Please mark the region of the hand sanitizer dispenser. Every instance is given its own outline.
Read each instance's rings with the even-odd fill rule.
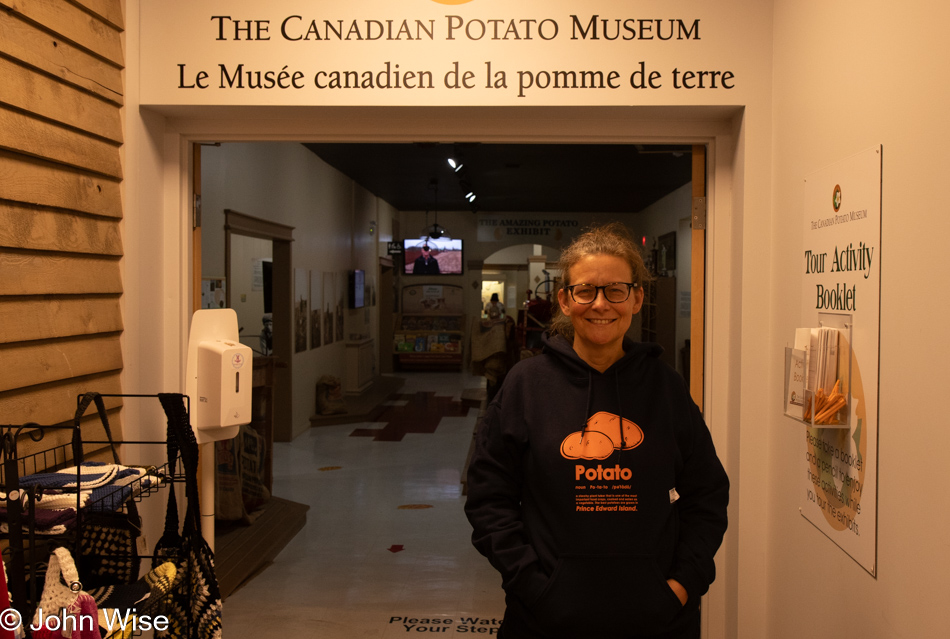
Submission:
[[[186,393],[190,399],[191,423],[199,444],[228,439],[237,435],[240,425],[251,422],[252,350],[239,342],[239,332],[236,314],[233,309],[208,309],[195,312],[191,326],[186,374]]]
[[[245,345],[227,340],[205,340],[198,345],[198,398],[199,406],[196,425],[200,429],[224,427],[245,424],[251,422],[251,349]]]

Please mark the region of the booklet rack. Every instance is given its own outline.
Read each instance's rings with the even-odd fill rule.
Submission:
[[[845,314],[820,313],[818,329],[797,329],[796,334],[796,346],[785,348],[785,377],[784,414],[788,417],[813,428],[849,429],[852,402],[851,381],[853,320],[851,315]]]

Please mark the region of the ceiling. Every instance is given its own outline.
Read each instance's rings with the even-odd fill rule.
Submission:
[[[332,166],[400,211],[466,211],[522,213],[637,213],[691,180],[691,154],[689,145],[492,144],[488,143],[307,143],[306,147]],[[447,164],[450,157],[461,163],[463,167],[457,173]],[[477,195],[473,204],[463,198],[470,190]]]

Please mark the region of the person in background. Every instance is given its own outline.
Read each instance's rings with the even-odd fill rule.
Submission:
[[[438,261],[431,254],[429,244],[424,244],[421,249],[421,255],[414,260],[413,274],[440,274],[440,269]]]
[[[544,335],[542,352],[517,364],[508,374],[477,429],[475,451],[469,466],[465,512],[473,528],[472,543],[500,573],[507,604],[499,635],[504,639],[700,639],[700,599],[715,578],[714,558],[726,529],[729,482],[700,411],[690,397],[683,378],[659,359],[659,345],[631,341],[623,336],[643,302],[643,284],[650,277],[635,243],[621,223],[589,229],[562,252],[560,268],[563,278],[552,323]]]
[[[492,293],[490,300],[485,306],[484,311],[489,320],[494,320],[504,319],[506,313],[505,306],[500,302],[498,293]]]

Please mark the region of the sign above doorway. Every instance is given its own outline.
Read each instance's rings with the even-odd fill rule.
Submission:
[[[711,4],[672,6],[663,2],[648,2],[634,14],[618,13],[616,3],[600,0],[571,5],[533,0],[513,7],[486,0],[475,0],[446,9],[447,1],[406,4],[370,0],[353,6],[320,1],[308,4],[306,13],[291,0],[274,0],[264,9],[248,0],[210,0],[198,3],[185,0],[141,4],[142,103],[146,105],[295,105],[374,106],[720,104],[742,104],[743,87],[754,81],[756,61],[742,55],[743,39],[733,37],[741,27]]]

